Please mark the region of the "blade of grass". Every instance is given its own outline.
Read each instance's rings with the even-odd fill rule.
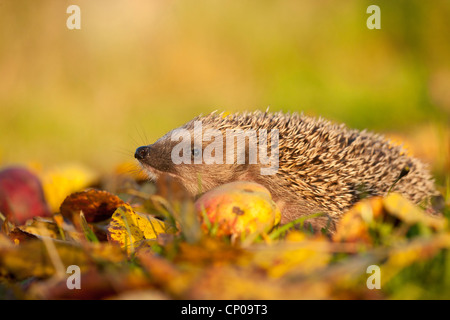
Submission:
[[[86,238],[89,242],[98,243],[99,243],[99,241],[95,234],[89,226],[82,211],[80,211],[80,220],[82,229],[84,234]]]
[[[298,224],[300,224],[300,227],[303,228],[304,223],[307,219],[311,219],[319,217],[326,215],[320,211],[319,213],[315,213],[310,215],[304,216],[290,222],[281,226],[273,231],[269,234],[269,238],[273,240],[275,239],[288,230]]]
[[[61,214],[55,214],[53,217],[53,219],[55,223],[56,224],[60,235],[63,241],[66,241],[65,234],[63,227],[62,227],[64,222]]]

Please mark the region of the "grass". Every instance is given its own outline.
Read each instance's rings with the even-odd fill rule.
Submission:
[[[2,107],[0,127],[9,134],[0,136],[0,164],[36,162],[46,166],[69,162],[80,162],[106,173],[122,162],[132,159],[135,147],[152,142],[167,132],[199,114],[214,110],[235,111],[253,109],[300,111],[346,123],[351,127],[381,131],[407,132],[416,125],[430,122],[438,124],[448,117],[448,105],[445,93],[449,54],[447,14],[450,5],[445,0],[427,4],[417,1],[382,2],[382,29],[374,31],[365,28],[366,4],[356,0],[328,9],[311,0],[300,3],[264,4],[254,2],[219,4],[202,1],[194,8],[179,1],[170,4],[111,5],[101,9],[98,4],[82,0],[83,24],[81,31],[68,31],[64,22],[65,4],[45,0],[38,4],[27,0],[27,11],[13,1],[6,1],[0,13],[0,29],[10,31],[3,34],[0,43],[0,103]],[[115,18],[113,22],[98,13],[106,11]]]

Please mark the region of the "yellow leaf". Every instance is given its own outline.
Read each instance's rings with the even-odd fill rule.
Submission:
[[[374,197],[367,199],[365,199],[357,203],[348,211],[343,215],[335,233],[333,236],[333,241],[338,242],[359,242],[369,244],[373,243],[373,240],[369,230],[369,225],[383,216],[383,198],[379,197]]]
[[[81,190],[93,184],[97,180],[98,176],[97,174],[85,167],[78,165],[72,165],[67,165],[54,167],[43,171],[34,169],[39,176],[42,182],[46,200],[53,212],[58,212],[61,204],[68,195]]]
[[[442,217],[430,215],[399,194],[392,193],[385,197],[375,197],[363,200],[357,203],[348,211],[343,215],[335,233],[333,236],[333,241],[338,242],[355,242],[364,243],[370,246],[382,242],[400,240],[414,225],[420,225],[426,228],[426,230],[439,232],[446,229],[446,220]]]
[[[406,199],[399,194],[393,193],[383,199],[384,206],[389,213],[405,223],[409,225],[420,223],[437,231],[445,229],[446,225],[446,220],[441,217],[429,215]]]
[[[141,241],[146,240],[156,239],[159,233],[167,233],[168,227],[164,222],[153,217],[135,212],[128,203],[117,208],[112,217],[107,229],[108,236],[108,240],[119,244],[122,249],[126,249],[128,253],[133,253],[135,248]]]
[[[267,247],[263,247],[258,250],[254,250],[254,255],[251,261],[261,269],[266,271],[268,276],[275,278],[285,277],[291,275],[307,275],[327,266],[332,256],[329,252],[329,242],[324,236],[320,235],[312,237],[308,237],[304,234],[298,231],[293,231],[286,237],[286,241],[275,244]]]

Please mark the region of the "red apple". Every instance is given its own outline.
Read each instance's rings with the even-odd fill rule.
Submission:
[[[26,220],[30,219],[37,216],[49,216],[52,215],[45,199],[43,189],[40,181],[38,177],[27,169],[23,167],[11,167],[0,171],[0,211],[9,221],[19,225],[24,224]]]
[[[236,181],[222,185],[203,194],[195,203],[196,210],[200,217],[202,229],[208,231],[211,225],[217,224],[216,236],[241,235],[247,235],[251,233],[264,231],[265,232],[271,229],[280,222],[281,216],[281,212],[276,204],[272,199],[270,192],[263,186],[254,182],[244,181]]]

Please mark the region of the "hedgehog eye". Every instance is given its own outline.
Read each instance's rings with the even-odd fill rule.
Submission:
[[[196,157],[200,155],[201,152],[200,149],[201,148],[195,147],[193,148],[192,149],[192,156]]]

